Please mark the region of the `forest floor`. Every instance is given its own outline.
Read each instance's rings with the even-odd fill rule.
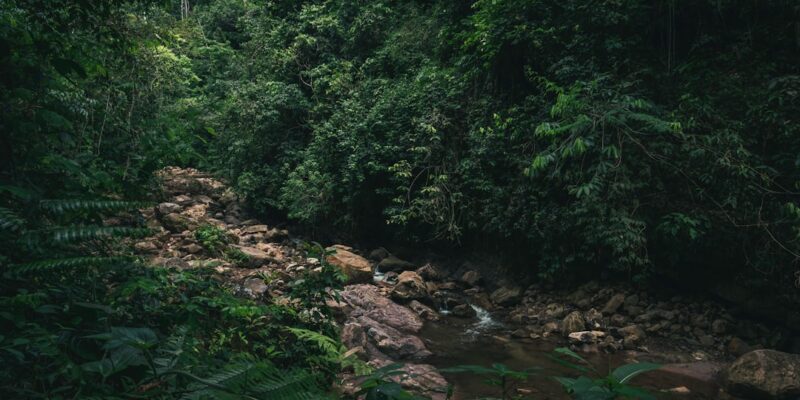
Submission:
[[[454,270],[429,262],[402,260],[381,247],[366,254],[343,244],[332,245],[326,261],[340,267],[350,279],[340,294],[342,300],[329,302],[341,326],[342,341],[348,350],[376,368],[400,361],[407,374],[396,378],[407,388],[435,399],[446,397],[442,391],[448,382],[429,360],[445,360],[449,354],[435,354],[447,348],[435,333],[449,326],[471,333],[469,341],[500,350],[523,346],[551,349],[563,345],[606,365],[637,361],[652,361],[665,364],[664,371],[673,377],[650,382],[658,389],[687,394],[699,390],[698,398],[719,396],[719,374],[733,359],[755,348],[770,347],[779,337],[764,324],[735,317],[723,305],[710,299],[686,296],[659,297],[641,289],[620,285],[611,287],[594,281],[569,291],[558,291],[535,285],[523,288],[503,281],[492,282],[469,264]],[[287,302],[286,289],[304,272],[320,268],[320,260],[306,256],[302,241],[288,232],[246,217],[245,205],[224,182],[198,170],[170,167],[159,172],[158,206],[140,211],[156,234],[133,244],[136,252],[147,257],[152,265],[177,268],[210,267],[239,294],[266,302]],[[198,231],[210,228],[225,232],[231,243],[227,256],[212,256]],[[357,377],[345,374],[341,390],[352,393],[357,389]],[[520,393],[529,393],[537,389],[519,387]],[[491,363],[492,354],[478,358]],[[682,380],[691,384],[673,386]]]

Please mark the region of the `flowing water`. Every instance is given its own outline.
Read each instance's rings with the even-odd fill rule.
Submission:
[[[384,273],[379,271],[377,266],[373,272],[373,281],[377,284],[383,281],[385,277],[385,275]]]
[[[529,378],[512,386],[510,394],[521,394],[526,398],[539,399],[569,399],[560,385],[552,377],[557,376],[577,377],[575,371],[553,361],[551,357],[554,349],[565,344],[553,340],[509,338],[507,334],[511,329],[494,318],[490,312],[475,305],[471,305],[476,314],[473,318],[458,318],[451,315],[443,301],[438,310],[443,319],[436,322],[427,321],[420,335],[434,355],[428,362],[439,368],[445,368],[466,365],[476,365],[487,367],[499,363],[515,370],[534,370]],[[676,395],[660,394],[658,398],[703,399],[717,399],[718,386],[666,372],[656,371],[641,375],[633,382],[654,391],[682,386],[691,389],[691,394]],[[463,400],[487,397],[500,397],[500,390],[485,382],[489,376],[477,376],[473,374],[443,373],[447,380],[455,386],[454,400]],[[623,354],[598,354],[583,355],[603,377],[611,370],[631,360],[625,360]],[[373,279],[377,284],[385,279],[385,274],[376,269]]]
[[[427,322],[421,335],[434,355],[428,362],[439,368],[444,368],[462,365],[477,365],[488,367],[498,362],[514,370],[534,369],[538,371],[525,381],[514,385],[511,394],[523,393],[525,398],[542,399],[568,399],[561,386],[551,377],[556,376],[577,377],[574,371],[555,362],[550,358],[554,349],[564,344],[544,339],[526,339],[508,338],[509,328],[492,318],[491,313],[474,305],[477,314],[475,318],[467,319],[444,316],[439,322]],[[680,399],[717,399],[717,388],[701,382],[687,381],[686,377],[681,377],[658,371],[641,375],[634,382],[655,391],[681,386],[685,386],[691,390],[691,395],[679,395]],[[500,390],[485,383],[486,378],[469,374],[443,373],[450,383],[455,385],[455,400],[463,400],[491,396],[500,397]],[[606,375],[609,370],[627,362],[620,354],[591,354],[585,356],[601,374]],[[667,394],[663,394],[660,398],[673,398]]]

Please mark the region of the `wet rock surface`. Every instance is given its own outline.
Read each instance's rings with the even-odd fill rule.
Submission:
[[[800,398],[800,355],[790,354],[772,350],[756,350],[745,354],[736,360],[727,370],[725,375],[726,385],[729,391],[733,394],[749,398],[768,399],[795,399]]]

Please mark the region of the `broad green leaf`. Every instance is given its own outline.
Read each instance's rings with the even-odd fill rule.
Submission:
[[[645,363],[636,363],[628,364],[618,367],[610,375],[620,383],[625,383],[637,375],[642,373],[659,369],[662,366],[658,364],[643,362]]]

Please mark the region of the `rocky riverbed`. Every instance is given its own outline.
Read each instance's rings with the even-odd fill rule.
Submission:
[[[405,376],[395,378],[410,390],[437,399],[444,398],[443,389],[449,384],[434,365],[446,365],[454,359],[443,352],[480,352],[465,342],[459,347],[445,346],[446,338],[462,333],[491,351],[473,359],[454,357],[462,361],[536,363],[529,356],[507,357],[512,351],[523,355],[542,354],[557,346],[567,346],[604,365],[651,360],[665,364],[661,378],[647,378],[647,386],[689,398],[711,398],[738,395],[747,397],[790,398],[800,395],[800,355],[761,349],[800,342],[785,332],[732,314],[725,306],[710,299],[676,295],[667,297],[652,295],[648,290],[590,282],[572,290],[559,291],[534,284],[523,286],[484,277],[478,269],[466,264],[458,268],[447,268],[434,262],[402,259],[384,248],[364,252],[342,244],[334,244],[326,261],[341,268],[350,281],[341,293],[341,301],[331,303],[341,327],[342,341],[350,351],[377,368],[395,362],[404,364]],[[222,181],[194,169],[166,168],[159,173],[161,202],[154,208],[140,211],[156,234],[133,244],[136,253],[147,256],[154,265],[182,268],[209,266],[243,295],[266,301],[288,301],[284,295],[288,285],[302,273],[320,268],[320,260],[306,257],[299,241],[288,232],[247,217],[242,200]],[[193,233],[202,226],[214,226],[225,231],[241,259],[238,263],[209,255]],[[341,390],[353,392],[359,378],[344,373]],[[456,382],[456,394],[465,382]],[[553,391],[546,396],[559,396]]]

